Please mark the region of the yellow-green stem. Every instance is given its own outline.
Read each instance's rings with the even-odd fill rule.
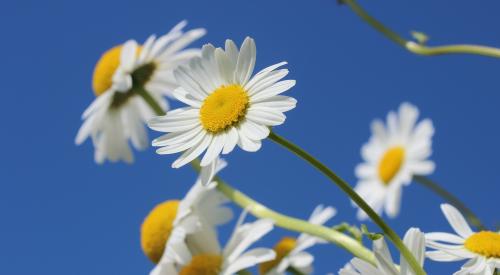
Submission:
[[[362,19],[379,32],[391,40],[414,54],[430,56],[436,55],[453,54],[469,54],[500,58],[500,49],[498,48],[488,46],[464,44],[436,46],[431,47],[408,40],[402,37],[398,34],[387,27],[375,18],[368,14],[369,13],[359,5],[356,0],[341,0],[342,3],[346,4]]]
[[[350,185],[331,170],[325,165],[301,148],[289,141],[271,131],[269,138],[278,144],[289,150],[313,166],[326,176],[351,198],[370,218],[373,222],[379,226],[387,237],[392,241],[407,261],[413,270],[418,275],[422,275],[426,274],[413,255],[405,245],[401,239],[384,221],[356,192],[352,189]]]

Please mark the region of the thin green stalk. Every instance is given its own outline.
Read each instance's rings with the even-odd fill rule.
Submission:
[[[317,169],[330,179],[354,201],[371,219],[375,223],[381,228],[384,233],[395,245],[407,261],[417,275],[422,275],[426,274],[422,267],[418,263],[413,255],[404,244],[400,238],[383,220],[356,192],[352,189],[350,185],[331,170],[325,165],[308,153],[296,145],[271,131],[269,138],[278,144],[289,150],[306,161]]]
[[[426,177],[422,176],[414,176],[414,180],[432,191],[443,198],[458,209],[462,213],[464,214],[466,218],[472,225],[476,227],[480,230],[486,230],[486,227],[482,224],[480,220],[467,206],[456,197],[452,194],[430,179]]]
[[[151,94],[142,87],[134,87],[133,90],[135,92],[144,99],[144,100],[153,110],[157,115],[165,115],[165,111],[163,109],[151,95]]]
[[[361,244],[361,243],[345,234],[339,232],[324,226],[312,224],[306,221],[284,215],[268,208],[262,204],[254,200],[238,190],[232,187],[221,179],[221,178],[217,176],[213,179],[218,182],[217,186],[218,190],[234,203],[246,210],[256,217],[261,218],[267,218],[272,220],[276,226],[295,232],[304,233],[324,239],[346,250],[355,256],[376,266],[375,258],[372,252]],[[199,172],[200,171],[199,160],[192,161],[193,168]]]
[[[469,54],[500,58],[500,49],[498,48],[488,46],[464,44],[450,45],[439,46],[431,47],[408,40],[402,37],[398,34],[387,27],[375,18],[368,14],[369,13],[359,5],[356,0],[341,0],[342,3],[346,4],[362,19],[379,32],[394,42],[411,52],[415,54],[428,56],[450,54]]]

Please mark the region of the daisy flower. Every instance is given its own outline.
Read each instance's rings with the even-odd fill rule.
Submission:
[[[155,269],[150,275],[197,275],[201,274],[208,275],[231,275],[243,270],[250,268],[266,261],[272,260],[276,255],[272,249],[262,248],[256,248],[246,251],[251,245],[272,230],[273,226],[272,221],[265,219],[261,219],[251,223],[242,224],[246,214],[245,211],[241,216],[226,246],[222,249],[218,243],[217,239],[201,238],[198,246],[194,247],[182,239],[182,233],[180,239],[176,240],[172,239],[172,247],[171,252],[174,257],[169,260],[160,262],[161,269]]]
[[[266,262],[260,265],[260,274],[271,275],[284,275],[289,268],[292,268],[304,274],[312,274],[312,263],[314,259],[313,255],[305,251],[307,249],[318,243],[323,243],[327,242],[322,239],[305,234],[301,234],[297,239],[290,237],[285,237],[275,245],[274,250],[277,256],[273,261]],[[332,207],[328,207],[324,208],[322,205],[318,205],[314,210],[309,219],[310,224],[323,225],[336,214],[336,210]]]
[[[339,271],[339,275],[413,275],[415,274],[405,259],[403,255],[400,256],[400,265],[399,270],[393,260],[386,243],[383,238],[374,241],[373,247],[373,251],[375,255],[377,267],[358,258],[354,258],[348,265]],[[411,228],[406,233],[403,241],[418,262],[423,267],[425,255],[425,238],[423,233],[417,228]]]
[[[436,164],[428,159],[432,152],[432,137],[434,133],[434,129],[430,119],[425,119],[417,123],[419,112],[415,106],[408,103],[402,103],[397,113],[390,111],[387,117],[387,126],[380,120],[374,120],[371,125],[372,137],[361,149],[361,154],[364,162],[358,165],[355,170],[356,175],[359,179],[355,191],[380,215],[384,209],[388,217],[396,217],[399,212],[403,186],[410,184],[414,175],[427,175],[433,172]],[[366,213],[359,208],[358,219],[367,219]]]
[[[500,232],[485,231],[477,232],[472,231],[462,214],[454,207],[448,204],[442,204],[441,209],[449,223],[457,234],[453,234],[441,232],[426,233],[426,246],[436,250],[425,253],[427,257],[435,261],[451,262],[454,261],[468,260],[459,271],[453,273],[456,275],[474,274],[481,275],[493,275],[496,267],[500,269]]]
[[[295,85],[295,80],[280,80],[288,74],[288,69],[277,69],[287,63],[283,62],[267,67],[252,77],[256,58],[256,48],[254,40],[247,37],[239,50],[231,39],[226,41],[225,49],[217,48],[209,44],[202,47],[202,56],[191,60],[188,65],[181,66],[174,71],[175,78],[181,87],[174,91],[174,96],[189,106],[168,113],[164,116],[154,118],[147,124],[154,130],[169,133],[153,141],[153,145],[163,147],[157,150],[158,154],[184,153],[171,165],[176,169],[188,163],[206,151],[201,161],[201,166],[205,166],[211,163],[218,155],[230,153],[237,145],[245,151],[253,152],[259,150],[261,146],[261,140],[269,135],[269,127],[282,124],[285,120],[284,112],[294,109],[297,101],[290,97],[279,95]]]
[[[152,262],[157,263],[164,258],[168,258],[165,251],[169,251],[169,242],[171,238],[178,239],[182,236],[182,239],[188,241],[193,245],[197,244],[198,240],[204,241],[214,239],[216,235],[215,226],[223,224],[229,221],[232,217],[232,211],[223,205],[228,201],[224,195],[216,190],[214,184],[208,185],[202,183],[204,179],[200,176],[194,185],[182,200],[171,200],[161,203],[152,210],[145,219],[141,228],[141,245],[144,252]],[[216,160],[217,165],[215,172],[219,171],[226,165],[224,161],[220,160]],[[203,168],[202,173],[206,173]],[[211,181],[210,177],[207,181]],[[176,237],[172,237],[175,233]]]
[[[75,141],[78,145],[84,142],[90,136],[95,148],[95,159],[96,163],[102,163],[106,160],[132,162],[133,156],[129,142],[138,150],[146,149],[149,143],[144,123],[155,115],[153,111],[138,94],[140,92],[149,94],[159,105],[163,110],[167,110],[168,105],[164,95],[170,95],[176,87],[173,71],[178,65],[186,63],[190,59],[200,54],[198,49],[182,50],[189,44],[200,37],[206,32],[202,29],[197,29],[186,32],[181,31],[187,23],[183,21],[176,26],[168,33],[156,39],[154,35],[148,38],[143,46],[138,46],[134,40],[130,40],[105,52],[95,66],[92,85],[96,98],[82,115],[83,123],[78,133]]]

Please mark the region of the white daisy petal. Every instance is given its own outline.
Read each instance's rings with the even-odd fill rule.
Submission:
[[[466,238],[467,238],[474,233],[471,229],[463,216],[456,208],[449,204],[442,204],[441,206],[441,210],[442,210],[446,218],[450,224],[453,228],[461,237]]]
[[[181,155],[172,165],[172,168],[179,168],[184,165],[190,162],[200,155],[201,155],[204,150],[208,147],[213,137],[212,135],[205,135],[204,139],[198,144],[192,147]]]
[[[235,77],[234,81],[239,84],[243,86],[247,83],[251,76],[255,65],[256,57],[256,48],[254,40],[251,38],[247,37],[244,41],[240,50],[237,63],[236,65],[236,69],[234,77]]]

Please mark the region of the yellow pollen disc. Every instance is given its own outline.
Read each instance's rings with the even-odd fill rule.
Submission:
[[[222,264],[223,260],[220,255],[204,254],[193,256],[191,261],[188,265],[184,266],[178,275],[218,275],[221,271]]]
[[[495,232],[487,231],[482,231],[472,235],[468,238],[466,240],[464,245],[466,249],[477,254],[483,255],[488,258],[500,258],[500,234]]]
[[[405,150],[402,146],[397,146],[391,148],[385,152],[379,163],[378,171],[380,178],[384,184],[388,185],[391,181],[396,175],[399,171],[404,161],[405,157]]]
[[[200,117],[201,123],[205,130],[213,133],[217,133],[224,130],[229,127],[238,123],[244,116],[249,104],[249,98],[247,93],[240,85],[232,85],[228,86],[222,86],[217,89],[204,100],[200,110]]]
[[[278,266],[282,259],[288,255],[296,246],[296,239],[289,237],[284,237],[277,243],[273,249],[276,253],[276,257],[274,260],[262,263],[259,267],[260,274],[265,274],[271,270],[275,267]]]
[[[170,200],[157,205],[148,215],[143,222],[141,229],[141,247],[146,256],[154,263],[158,263],[165,249],[165,244],[169,237],[173,228],[173,223],[175,219],[180,201],[176,200]]]
[[[112,86],[112,77],[118,67],[120,63],[120,58],[122,46],[120,45],[110,49],[103,54],[97,63],[94,69],[92,86],[96,97],[101,95]]]

